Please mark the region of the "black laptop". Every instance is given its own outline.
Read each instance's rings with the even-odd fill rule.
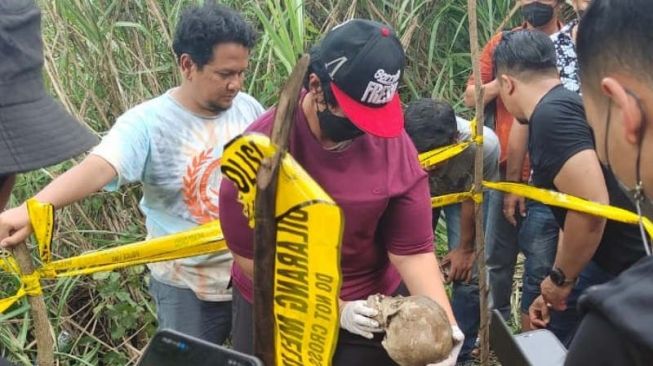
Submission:
[[[563,366],[566,354],[566,349],[553,333],[544,329],[525,332],[513,336],[510,330],[500,314],[498,310],[493,310],[490,328],[490,346],[503,366]]]
[[[139,361],[138,366],[178,366],[182,365],[205,366],[263,366],[260,360],[252,356],[248,355],[177,332],[165,329],[157,332],[148,345],[143,355]]]

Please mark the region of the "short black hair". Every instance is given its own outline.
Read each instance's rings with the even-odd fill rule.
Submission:
[[[213,1],[207,1],[201,6],[188,6],[182,13],[176,29],[173,46],[178,63],[183,53],[190,55],[191,60],[201,69],[205,65],[210,62],[213,56],[213,48],[217,45],[223,43],[237,43],[250,50],[254,47],[257,37],[255,30],[239,13],[225,6],[217,4]]]
[[[653,24],[653,0],[594,0],[584,15],[580,24],[577,36],[577,52],[580,68],[580,74],[583,86],[593,90],[599,90],[599,81],[608,73],[618,70],[629,73],[638,78],[647,80],[653,84]]]
[[[419,153],[429,151],[453,143],[457,132],[457,124],[455,112],[450,104],[445,101],[426,98],[421,98],[408,104],[405,110],[404,116],[406,132],[412,140]]]
[[[552,74],[557,74],[556,55],[555,48],[553,43],[549,36],[542,32],[537,30],[515,30],[517,31],[504,32],[502,39],[495,49],[493,57],[494,69],[494,75],[498,77],[502,73],[506,73],[516,77],[523,76],[529,77]]]

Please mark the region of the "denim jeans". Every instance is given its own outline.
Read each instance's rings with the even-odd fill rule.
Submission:
[[[567,300],[567,309],[564,311],[552,311],[550,323],[547,328],[553,332],[559,339],[563,343],[568,346],[571,342],[577,328],[580,324],[582,317],[577,308],[577,303],[581,294],[589,287],[607,282],[615,278],[615,276],[609,273],[604,270],[594,262],[590,261],[579,275],[578,281]]]
[[[456,319],[461,330],[465,336],[465,340],[458,358],[458,362],[463,362],[471,359],[471,353],[474,348],[480,324],[480,307],[479,298],[478,275],[477,267],[474,265],[472,281],[470,283],[458,282],[453,283],[453,291],[451,303],[453,312]],[[447,229],[447,238],[449,251],[458,247],[460,243],[460,224],[461,204],[456,204],[443,207]],[[483,208],[484,216],[484,224],[487,223],[488,192],[486,192]]]
[[[534,201],[526,201],[527,215],[523,218],[518,218],[516,226],[511,225],[505,218],[503,214],[503,192],[494,191],[490,192],[490,208],[488,214],[488,229],[486,233],[486,250],[490,289],[490,307],[499,310],[506,320],[510,315],[510,304],[514,271],[518,253],[520,249],[526,258],[524,269],[521,308],[522,313],[527,313],[531,303],[540,293],[540,283],[548,274],[554,263],[558,240],[559,226],[549,207]]]
[[[149,291],[153,298],[157,308],[157,318],[159,325],[159,329],[167,328],[217,344],[223,344],[230,334],[231,330],[232,301],[215,302],[203,301],[197,298],[194,292],[187,288],[181,288],[165,284],[150,277]]]

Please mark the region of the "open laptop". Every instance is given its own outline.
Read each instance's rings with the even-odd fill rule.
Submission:
[[[563,365],[565,360],[566,352],[565,348],[552,332],[543,329],[526,332],[519,334],[513,336],[510,330],[500,314],[498,310],[493,310],[490,328],[490,346],[503,366],[554,366]]]
[[[182,365],[205,366],[263,366],[260,360],[252,356],[248,355],[177,332],[165,329],[157,332],[148,345],[137,366],[178,366]]]

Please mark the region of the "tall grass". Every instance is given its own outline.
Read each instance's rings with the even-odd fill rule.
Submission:
[[[41,0],[46,63],[45,74],[49,89],[70,111],[101,136],[125,110],[176,85],[179,79],[171,47],[175,24],[183,7],[200,0]],[[402,89],[404,102],[419,96],[435,96],[445,98],[455,105],[459,113],[470,116],[460,101],[470,69],[467,22],[466,0],[334,0],[327,2],[311,0],[225,0],[226,4],[242,11],[260,31],[259,43],[253,53],[245,90],[268,106],[274,104],[279,89],[299,54],[306,51],[327,28],[352,17],[371,18],[389,23],[397,30],[407,51],[408,65]],[[147,275],[142,266],[113,273],[51,281],[44,291],[54,329],[59,339],[57,353],[61,365],[116,365],[133,364],[155,329],[154,312],[143,280]],[[136,205],[141,192],[137,186],[129,186],[117,193],[99,193],[57,213],[58,229],[54,239],[54,256],[58,258],[72,256],[87,250],[119,245],[143,238],[145,232],[142,217]],[[26,302],[22,301],[0,316],[0,353],[18,364],[29,365],[36,356]],[[74,160],[56,166],[20,176],[10,204],[18,205],[72,165]],[[491,35],[513,5],[515,0],[480,0],[479,5],[480,33],[483,42]],[[15,291],[16,280],[0,274],[0,296]]]

